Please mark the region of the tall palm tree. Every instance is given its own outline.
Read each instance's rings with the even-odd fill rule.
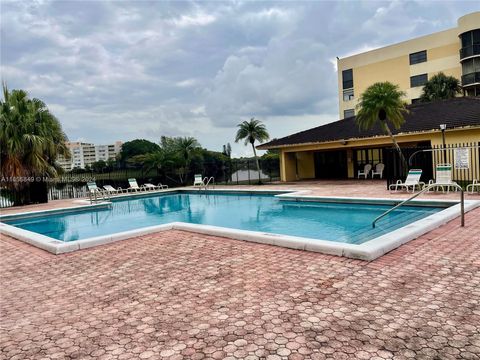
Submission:
[[[48,176],[55,177],[61,170],[56,161],[57,155],[62,155],[69,159],[70,153],[65,143],[67,138],[63,131],[59,122],[42,101],[35,99],[29,99],[27,93],[22,90],[12,90],[10,93],[4,83],[3,88],[3,95],[4,99],[0,101],[0,149],[1,155],[0,160],[1,164],[0,168],[2,177],[29,177]],[[24,182],[6,182],[6,186],[12,189],[22,189],[28,184]]]
[[[260,121],[255,119],[256,118],[251,118],[250,121],[244,121],[236,126],[239,128],[236,134],[235,141],[237,144],[240,140],[244,140],[244,144],[247,145],[250,143],[252,147],[256,163],[259,179],[259,184],[261,181],[260,167],[258,158],[255,147],[255,141],[261,142],[265,141],[269,139],[269,135],[264,124]]]
[[[391,131],[389,123],[396,129],[400,128],[405,121],[404,114],[408,112],[405,102],[401,99],[406,95],[403,91],[400,91],[398,86],[388,82],[379,82],[372,85],[366,89],[360,98],[359,104],[357,105],[358,113],[356,117],[356,123],[360,128],[365,130],[373,128],[377,123],[389,135],[406,169],[408,166],[404,156],[396,140]]]
[[[430,78],[424,86],[420,98],[422,102],[428,102],[436,100],[453,98],[461,92],[460,81],[456,78],[452,76],[446,76],[443,72],[439,72],[439,73]]]

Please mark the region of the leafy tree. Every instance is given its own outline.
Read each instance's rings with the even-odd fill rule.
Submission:
[[[446,76],[442,71],[429,79],[424,86],[420,99],[423,102],[427,102],[444,99],[448,99],[456,97],[461,91],[460,81],[456,78],[452,76]]]
[[[142,155],[154,152],[160,149],[159,145],[150,141],[143,139],[136,139],[131,141],[125,142],[122,147],[120,154],[120,160],[123,166],[125,165],[129,159],[137,155]]]
[[[138,155],[134,157],[137,162],[142,163],[145,168],[147,172],[156,168],[157,174],[175,164],[175,160],[174,156],[163,148],[161,148],[154,152],[148,154],[142,155]]]
[[[10,93],[4,83],[3,88],[3,99],[0,103],[0,166],[2,177],[31,177],[56,176],[63,171],[56,162],[59,153],[68,159],[71,155],[65,143],[67,139],[58,120],[41,100],[34,98],[29,100],[27,92],[20,90],[12,90]],[[28,186],[27,182],[8,181],[3,185],[9,188],[18,190]],[[20,202],[29,201],[29,199],[24,199]],[[44,189],[46,195],[46,185]]]
[[[108,171],[109,170],[113,170],[118,167],[117,159],[115,158],[109,158],[106,163]]]
[[[255,141],[261,142],[265,141],[269,139],[269,135],[264,124],[252,117],[250,121],[244,121],[237,125],[239,129],[237,131],[235,139],[235,142],[239,142],[240,140],[244,140],[245,145],[251,144],[253,151],[259,178],[259,183],[261,183],[261,179],[260,168],[258,157],[256,153],[255,145]]]
[[[278,159],[280,155],[280,151],[277,149],[269,149],[263,154],[261,158],[264,159],[270,158],[272,159],[276,158]]]
[[[201,162],[202,156],[200,145],[196,139],[192,137],[169,137],[161,136],[160,144],[156,150],[146,154],[137,155],[130,158],[130,162],[134,162],[143,166],[149,171],[153,169],[157,169],[157,173],[169,171],[174,171],[179,178],[180,183],[184,184],[189,171],[192,161],[196,159],[196,163]]]
[[[107,163],[103,160],[98,160],[100,161],[93,162],[91,165],[91,169],[95,172],[100,173],[104,171],[107,167]]]
[[[360,98],[360,103],[356,106],[359,110],[356,119],[356,123],[360,128],[365,130],[373,128],[377,124],[389,135],[404,165],[406,170],[408,166],[404,156],[396,140],[391,131],[389,124],[393,125],[396,130],[405,122],[404,115],[407,111],[405,102],[402,99],[405,95],[404,91],[400,91],[398,86],[388,82],[380,82],[372,85],[366,89]]]

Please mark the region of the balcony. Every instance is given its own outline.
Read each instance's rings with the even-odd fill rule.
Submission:
[[[462,76],[462,86],[467,86],[475,84],[480,83],[480,72],[475,72],[467,74],[466,74]]]
[[[460,49],[460,60],[470,57],[478,55],[480,55],[480,44],[475,44]]]

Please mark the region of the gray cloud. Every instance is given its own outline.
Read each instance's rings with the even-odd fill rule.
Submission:
[[[331,2],[188,2],[126,1],[118,2],[96,1],[3,1],[1,16],[1,53],[2,77],[10,88],[22,88],[45,101],[62,122],[70,139],[80,138],[99,143],[143,137],[156,141],[162,135],[195,135],[205,147],[220,149],[222,144],[233,140],[236,123],[254,116],[265,121],[273,138],[338,119],[337,82],[332,59],[363,49],[380,46],[452,27],[458,17],[479,8],[475,2],[404,2],[343,1]],[[236,154],[249,153],[249,149],[238,145],[233,148]]]

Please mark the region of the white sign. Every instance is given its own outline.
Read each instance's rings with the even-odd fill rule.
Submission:
[[[456,148],[455,151],[455,168],[458,169],[468,169],[469,167],[469,153],[468,148]]]

